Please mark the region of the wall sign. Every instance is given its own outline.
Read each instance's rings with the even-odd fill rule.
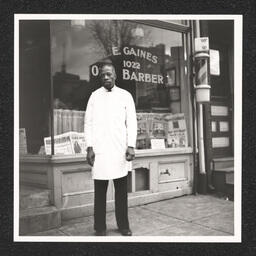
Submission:
[[[198,37],[200,38],[195,38],[195,52],[209,51],[209,38],[207,37]]]
[[[214,121],[211,122],[212,132],[217,132],[217,123]]]
[[[229,147],[229,138],[227,137],[216,137],[212,138],[212,147],[214,148],[218,148]]]
[[[229,130],[229,123],[225,121],[221,121],[220,120],[219,125],[220,132],[228,132]]]
[[[219,52],[220,51],[211,49],[210,52],[210,74],[212,75],[219,76],[220,74],[220,59]]]
[[[226,106],[211,106],[211,115],[214,116],[228,116],[228,107]]]

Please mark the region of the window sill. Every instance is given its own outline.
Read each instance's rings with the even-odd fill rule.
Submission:
[[[41,163],[58,163],[73,162],[77,162],[86,161],[86,155],[84,154],[70,155],[53,155],[55,156],[47,155],[35,155],[27,154],[29,155],[24,155],[20,156],[20,162]],[[145,149],[135,150],[135,152],[136,158],[145,157],[155,156],[174,155],[187,154],[191,154],[193,151],[191,147],[186,147],[188,148],[177,148],[155,149]]]
[[[175,148],[157,149],[145,149],[135,150],[135,152],[136,158],[148,156],[172,155],[183,154],[189,154],[193,152],[192,148],[191,147],[188,147],[184,148]]]

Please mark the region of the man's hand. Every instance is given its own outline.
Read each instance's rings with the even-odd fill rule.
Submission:
[[[87,161],[90,166],[93,166],[94,164],[95,158],[95,154],[92,147],[88,147],[87,150]]]
[[[131,161],[135,158],[135,154],[134,149],[133,147],[128,147],[126,151],[126,159],[127,161]]]

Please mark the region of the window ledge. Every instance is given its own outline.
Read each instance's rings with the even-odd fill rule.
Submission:
[[[56,163],[77,162],[81,162],[86,161],[86,156],[85,154],[69,155],[31,155],[27,154],[29,155],[24,155],[20,156],[20,162],[39,163],[46,163],[44,164],[51,163]]]
[[[20,162],[37,163],[50,163],[80,162],[85,162],[86,160],[86,155],[84,154],[70,155],[53,155],[55,156],[47,155],[31,155],[27,154],[29,155],[24,155],[20,156]],[[189,154],[193,152],[193,151],[191,147],[186,147],[188,148],[177,148],[155,149],[147,149],[135,150],[135,152],[136,158],[145,157],[170,155]]]
[[[155,156],[170,155],[185,154],[189,154],[193,152],[192,148],[191,147],[187,147],[185,148],[175,148],[157,149],[147,149],[135,150],[135,152],[136,158],[148,156]]]

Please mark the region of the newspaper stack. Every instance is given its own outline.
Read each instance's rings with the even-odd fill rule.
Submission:
[[[168,124],[167,135],[167,139],[168,147],[174,148],[181,147],[187,147],[188,145],[187,131],[186,127],[186,123],[185,118],[183,113],[179,113],[181,114],[170,114],[165,116],[165,120],[166,120]]]
[[[138,125],[137,136],[136,149],[144,149],[151,148],[151,140],[163,140],[167,147],[175,148],[182,147],[187,147],[188,143],[186,123],[184,113],[175,114],[149,113],[137,113],[137,121]]]
[[[69,132],[54,136],[54,150],[55,154],[67,155],[78,154],[86,154],[86,144],[85,137],[84,133],[81,133],[73,131]],[[51,153],[51,137],[46,137],[45,139],[44,137],[45,153],[48,155],[52,154]]]

